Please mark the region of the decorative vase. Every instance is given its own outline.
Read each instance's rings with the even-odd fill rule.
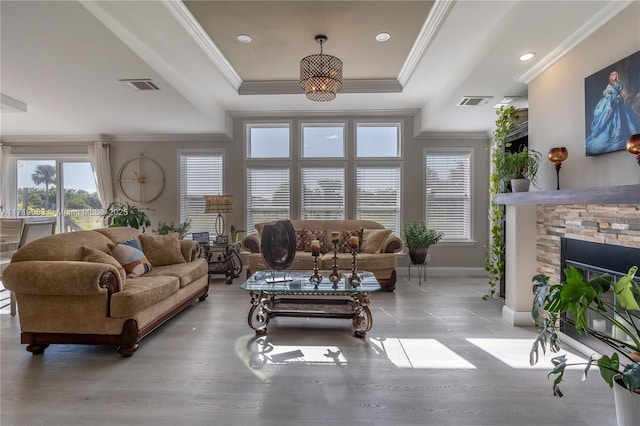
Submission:
[[[528,179],[512,179],[511,182],[512,192],[528,192],[529,190],[530,184],[530,180]]]
[[[421,247],[419,248],[415,248],[409,249],[409,255],[412,264],[424,264],[426,260],[428,249],[427,247]]]
[[[617,425],[620,426],[635,426],[640,425],[640,394],[633,392],[631,392],[623,385],[621,377],[617,376],[614,380],[614,386],[613,386]]]

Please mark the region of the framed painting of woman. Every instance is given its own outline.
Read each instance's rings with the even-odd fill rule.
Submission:
[[[585,114],[586,156],[592,156],[625,149],[626,143],[630,135],[640,133],[640,51],[639,51],[585,78]]]

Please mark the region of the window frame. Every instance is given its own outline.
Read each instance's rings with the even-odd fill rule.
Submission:
[[[298,137],[299,141],[298,146],[298,153],[299,151],[298,160],[303,161],[313,159],[317,159],[325,161],[333,161],[346,160],[348,151],[347,147],[348,143],[348,123],[346,120],[342,121],[336,120],[300,120],[298,127]],[[342,135],[343,143],[341,156],[321,157],[304,156],[304,130],[306,126],[311,127],[342,127]]]
[[[428,187],[427,176],[427,156],[429,152],[437,152],[441,153],[446,152],[455,152],[468,154],[469,168],[468,175],[469,173],[468,221],[467,225],[469,234],[467,239],[461,238],[455,239],[447,238],[446,234],[439,243],[450,244],[462,244],[464,245],[474,243],[474,191],[473,179],[474,173],[474,147],[428,147],[423,149],[422,169],[423,177],[423,189],[422,216],[424,221],[428,224],[427,213],[427,203],[428,199],[427,192]]]
[[[376,121],[370,120],[354,120],[353,139],[353,158],[356,160],[397,160],[403,158],[403,138],[404,120],[396,120],[398,121],[390,120]],[[362,156],[358,155],[358,129],[360,126],[365,127],[396,127],[397,131],[397,139],[396,143],[397,152],[397,156]]]
[[[243,124],[245,141],[244,146],[244,159],[247,161],[274,161],[286,159],[291,159],[293,156],[293,148],[294,144],[292,138],[292,133],[293,123],[287,120],[285,121],[274,120],[268,121],[252,121],[245,121]],[[251,130],[254,128],[286,128],[288,129],[288,152],[287,156],[261,157],[251,157]]]

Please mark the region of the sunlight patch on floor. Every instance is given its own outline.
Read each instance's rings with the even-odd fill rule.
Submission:
[[[400,368],[427,369],[475,369],[475,366],[435,339],[413,338],[388,338],[381,340],[371,340],[371,343],[377,346],[388,358],[394,365]]]
[[[570,363],[583,363],[588,360],[574,352],[562,349],[558,354],[547,351],[545,355],[539,348],[539,361],[533,366],[530,365],[529,356],[534,340],[533,339],[493,338],[467,338],[466,340],[478,347],[502,362],[513,368],[528,369],[549,369],[553,368],[551,361],[552,358],[566,354],[567,358]],[[583,369],[584,365],[566,367],[573,369]]]

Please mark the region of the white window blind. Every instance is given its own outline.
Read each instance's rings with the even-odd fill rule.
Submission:
[[[344,187],[345,173],[344,168],[339,167],[337,168],[301,168],[302,190],[301,219],[344,219],[345,215],[345,194]]]
[[[453,151],[435,151],[429,150],[425,152],[426,174],[426,196],[425,221],[428,227],[444,232],[443,240],[463,240],[467,241],[471,239],[471,151],[467,150]]]
[[[188,153],[180,153],[179,167],[180,189],[180,224],[189,218],[191,222],[190,232],[200,232],[204,231],[213,232],[215,225],[216,214],[204,214],[205,206],[204,195],[218,195],[223,193],[223,155],[219,152],[212,152]]]
[[[247,232],[252,234],[255,230],[255,224],[260,223],[290,218],[290,172],[288,167],[272,167],[268,168],[246,167],[247,179],[246,183],[247,187]]]
[[[357,190],[356,201],[356,218],[360,220],[372,220],[381,223],[386,229],[391,229],[393,234],[399,235],[400,227],[400,186],[401,176],[400,167],[358,167],[356,171],[356,186]]]

